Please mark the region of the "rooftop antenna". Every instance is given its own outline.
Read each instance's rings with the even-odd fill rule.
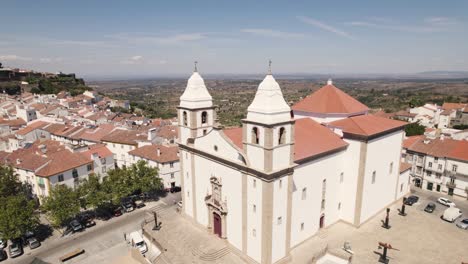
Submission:
[[[198,72],[198,71],[197,67],[198,61],[194,61],[194,72]]]
[[[272,62],[270,58],[269,60],[269,64],[268,75],[271,75],[272,74],[271,67]]]

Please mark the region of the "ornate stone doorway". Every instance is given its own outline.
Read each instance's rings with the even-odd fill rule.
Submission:
[[[220,238],[222,235],[222,227],[221,218],[217,213],[213,213],[213,230],[214,234],[217,234]]]
[[[211,194],[207,194],[205,198],[205,202],[207,206],[208,210],[208,217],[209,221],[208,225],[208,229],[211,229],[213,234],[217,234],[220,238],[226,238],[227,233],[226,230],[227,221],[226,216],[228,212],[227,209],[227,202],[222,200],[222,184],[219,178],[213,176],[209,179],[212,187]]]

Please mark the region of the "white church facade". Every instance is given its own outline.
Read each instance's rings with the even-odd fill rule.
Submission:
[[[183,212],[186,216],[229,242],[231,246],[257,263],[275,263],[288,261],[292,249],[316,234],[320,229],[342,221],[358,227],[409,192],[409,173],[400,173],[400,159],[405,122],[381,118],[368,114],[368,108],[334,86],[330,81],[322,88],[291,107],[285,101],[279,85],[270,73],[260,84],[241,128],[225,129],[216,122],[215,106],[201,76],[196,70],[189,79],[178,108],[180,161],[183,204]]]

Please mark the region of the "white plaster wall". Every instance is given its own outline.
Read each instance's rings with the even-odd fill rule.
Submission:
[[[373,140],[368,143],[367,148],[366,163],[364,179],[361,214],[361,223],[365,221],[387,206],[395,200],[395,196],[399,175],[399,165],[403,132],[399,131]],[[374,184],[372,184],[372,175],[373,171],[376,171],[376,179]],[[393,169],[391,173],[389,167],[393,161]]]
[[[343,164],[344,152],[339,152],[310,162],[306,164],[296,167],[293,175],[294,187],[293,185],[292,204],[291,239],[291,247],[295,246],[312,236],[318,231],[319,227],[321,213],[322,187],[323,180],[326,179],[326,200],[324,212],[325,216],[325,226],[328,226],[339,220],[340,211],[337,204],[341,202],[339,192],[340,187],[339,178],[340,174],[343,170]],[[307,193],[305,201],[302,198],[303,187],[307,188]],[[301,223],[304,223],[304,230],[301,230]]]
[[[272,261],[273,263],[282,258],[286,256],[286,249],[287,215],[288,188],[288,176],[278,179],[273,182],[273,208],[272,231]],[[278,217],[282,217],[280,223],[278,221]]]
[[[208,209],[205,202],[205,198],[207,194],[211,194],[212,190],[212,186],[210,180],[211,177],[217,177],[220,181],[222,185],[222,194],[221,199],[227,202],[227,208],[228,212],[226,216],[226,235],[228,242],[241,251],[242,249],[242,175],[237,169],[229,167],[197,155],[195,155],[195,173],[196,185],[195,183],[196,200],[197,222],[205,226],[208,226],[209,221],[208,217],[213,217],[212,215],[208,215]]]
[[[340,214],[342,219],[347,222],[352,224],[354,223],[356,198],[357,184],[359,169],[360,153],[361,142],[354,140],[344,139],[349,144],[343,155],[343,182],[341,183],[342,193],[341,209]]]
[[[261,250],[262,224],[262,196],[263,182],[259,179],[251,176],[247,176],[247,255],[249,256],[258,262],[261,262]],[[254,213],[253,206],[255,205],[256,209]],[[255,231],[255,237],[254,234],[254,229]]]
[[[239,151],[222,135],[220,131],[216,130],[211,130],[208,134],[202,137],[196,139],[194,145],[195,148],[214,155],[220,157],[239,163],[242,163],[239,159]]]
[[[128,153],[130,151],[135,149],[135,146],[131,145],[123,144],[108,142],[104,142],[109,150],[114,154],[114,159],[117,165],[117,166],[122,167],[123,165],[128,166],[132,164],[132,159]]]
[[[75,184],[74,183],[75,181],[72,174],[73,170],[69,170],[62,173],[57,174],[49,177],[50,182],[51,186],[52,187],[57,184],[63,184],[68,186],[69,187],[74,188]],[[76,168],[78,173],[78,180],[87,179],[88,175],[93,172],[93,170],[89,171],[88,172],[87,165],[86,165]],[[58,175],[61,175],[59,174],[63,174],[64,178],[64,181],[60,182],[58,180]]]
[[[278,147],[273,150],[273,163],[272,165],[273,171],[283,169],[290,166],[291,146],[292,145],[285,145]]]
[[[182,160],[183,158],[183,166],[181,171],[182,173],[181,177],[184,177],[184,183],[182,187],[182,198],[185,210],[185,214],[193,218],[194,217],[193,212],[193,206],[192,179],[192,172],[191,168],[192,158],[192,154],[182,149],[180,149],[181,157]]]
[[[406,170],[406,171],[400,174],[397,187],[397,194],[395,198],[395,200],[397,200],[403,197],[409,193],[410,189],[410,184],[409,180],[410,176],[410,170]]]

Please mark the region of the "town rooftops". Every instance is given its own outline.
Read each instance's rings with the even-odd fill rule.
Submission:
[[[400,174],[410,169],[411,169],[412,165],[409,163],[404,162],[400,162],[400,168],[399,166]]]
[[[126,130],[116,129],[109,134],[101,138],[102,142],[103,141],[122,144],[131,145],[137,145],[139,141],[146,141],[147,139],[147,134],[140,131],[132,130]]]
[[[90,145],[88,150],[81,152],[80,153],[87,158],[91,159],[95,153],[99,158],[105,158],[113,155],[113,153],[107,148],[105,144],[93,144],[95,145]]]
[[[178,151],[179,151],[177,146],[152,145],[147,145],[135,149],[127,153],[135,156],[153,161],[160,163],[174,162],[179,160]]]
[[[295,136],[294,134],[295,146],[294,161],[300,163],[301,161],[316,157],[344,149],[348,144],[344,141],[336,134],[328,128],[309,118],[303,118],[295,120]],[[224,133],[238,148],[243,149],[242,136],[242,128],[232,128],[223,130]]]
[[[431,139],[421,136],[422,137],[406,139],[403,145],[407,150],[428,155],[430,156],[442,158],[450,158],[464,161],[468,161],[468,141],[462,140],[455,140],[447,138],[442,139],[442,138]]]
[[[0,125],[4,125],[12,127],[18,127],[18,128],[22,126],[26,125],[26,121],[20,118],[15,118],[17,119],[0,119]]]
[[[31,123],[27,126],[26,127],[21,129],[16,132],[17,135],[25,135],[37,129],[43,128],[49,124],[48,122],[41,121],[37,121],[32,123]]]
[[[442,109],[447,110],[456,110],[465,108],[467,105],[468,104],[458,103],[443,103],[442,108]]]
[[[407,111],[401,110],[399,111],[395,113],[394,112],[394,116],[399,117],[397,116],[408,117],[413,118],[417,116],[417,114],[410,113]]]
[[[78,153],[74,153],[67,149],[59,142],[51,140],[44,141],[37,141],[27,148],[17,150],[12,153],[6,158],[6,162],[16,168],[32,171],[38,176],[47,177],[55,175],[88,164],[92,164],[92,160]]]
[[[327,84],[318,90],[295,104],[292,107],[293,110],[302,112],[324,114],[355,114],[366,113],[369,109],[369,108],[341,90],[334,86],[330,80]]]
[[[372,115],[359,115],[335,121],[328,123],[330,126],[342,129],[345,138],[354,138],[369,139],[377,137],[381,135],[403,129],[406,124],[406,122],[379,117]]]

